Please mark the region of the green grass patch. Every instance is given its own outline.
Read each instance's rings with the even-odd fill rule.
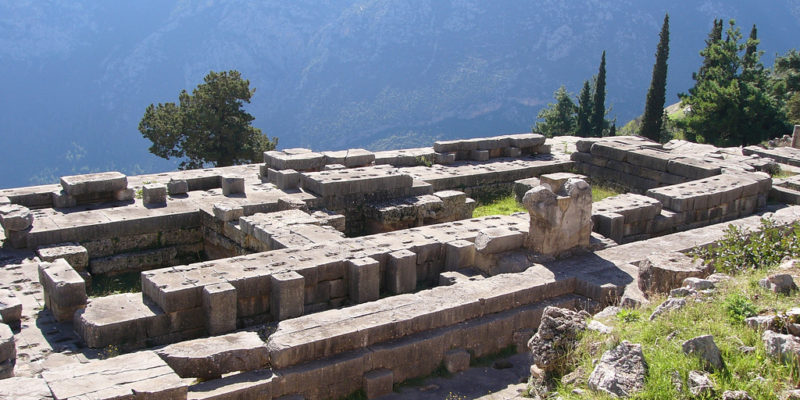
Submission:
[[[473,218],[494,215],[509,215],[516,212],[527,212],[521,204],[517,202],[514,195],[511,194],[506,196],[496,199],[487,203],[480,203],[473,212]]]
[[[609,197],[615,196],[621,194],[621,192],[611,186],[606,184],[599,183],[591,185],[592,191],[592,201],[597,202]]]
[[[92,277],[92,282],[87,294],[90,297],[101,297],[116,294],[141,292],[141,283],[140,272],[131,272],[112,276],[101,275]]]

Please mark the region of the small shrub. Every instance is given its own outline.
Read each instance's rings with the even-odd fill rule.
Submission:
[[[731,322],[735,324],[740,324],[747,318],[757,314],[757,310],[754,304],[741,294],[733,293],[726,297],[724,304],[725,309]]]
[[[626,323],[631,323],[639,321],[641,318],[641,312],[637,310],[624,308],[617,313],[617,318],[622,321]]]

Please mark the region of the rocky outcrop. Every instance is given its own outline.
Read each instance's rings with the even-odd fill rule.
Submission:
[[[644,359],[641,345],[623,341],[615,348],[605,352],[596,366],[589,378],[588,385],[590,389],[619,397],[626,397],[643,389],[645,377],[647,373],[647,365]]]
[[[703,360],[706,364],[714,369],[721,369],[725,366],[719,349],[716,344],[712,335],[704,335],[685,341],[682,345],[682,349],[685,354],[689,355],[693,354]]]
[[[572,349],[577,341],[577,337],[580,332],[586,329],[586,319],[590,316],[584,311],[578,312],[556,307],[546,307],[543,313],[539,327],[536,333],[528,342],[528,347],[531,352],[533,364],[546,373],[563,369],[566,360],[564,356]]]

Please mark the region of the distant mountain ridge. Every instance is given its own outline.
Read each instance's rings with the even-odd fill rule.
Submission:
[[[800,25],[800,2],[787,0],[761,3],[742,1],[678,1],[667,4],[630,1],[603,2],[436,0],[262,1],[167,1],[145,0],[133,3],[107,2],[0,2],[0,94],[0,188],[52,181],[62,175],[114,169],[130,174],[172,169],[176,165],[147,153],[148,143],[136,129],[147,104],[174,101],[181,89],[192,90],[209,70],[239,69],[257,91],[248,109],[256,118],[255,125],[271,136],[279,136],[279,148],[304,146],[319,150],[361,147],[373,149],[428,145],[436,138],[470,137],[529,131],[538,110],[552,99],[552,94],[562,83],[573,93],[596,71],[602,49],[608,52],[607,104],[621,124],[641,113],[663,12],[670,11],[672,31],[667,103],[676,101],[675,93],[687,90],[700,60],[698,54],[714,17],[735,18],[745,33],[756,22],[768,66],[775,54],[798,46],[795,33]]]

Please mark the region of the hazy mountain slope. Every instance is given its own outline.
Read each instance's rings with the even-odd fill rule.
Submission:
[[[307,146],[315,149],[357,147],[379,148],[429,144],[432,139],[529,131],[538,109],[551,100],[553,90],[563,83],[573,93],[596,71],[601,50],[608,50],[608,103],[621,123],[641,113],[663,12],[670,11],[672,39],[669,73],[668,102],[691,85],[691,73],[699,64],[698,52],[714,17],[736,18],[746,35],[752,22],[757,24],[768,64],[775,53],[799,46],[795,38],[800,23],[798,2],[785,0],[758,4],[746,1],[677,1],[665,6],[650,2],[421,0],[285,1],[146,1],[132,2],[0,2],[0,188],[54,180],[61,175],[113,168],[132,173],[174,168],[174,164],[151,156],[136,127],[147,104],[177,100],[178,91],[195,87],[209,70],[239,69],[258,90],[248,110],[256,116],[255,125],[280,138],[279,147]]]

